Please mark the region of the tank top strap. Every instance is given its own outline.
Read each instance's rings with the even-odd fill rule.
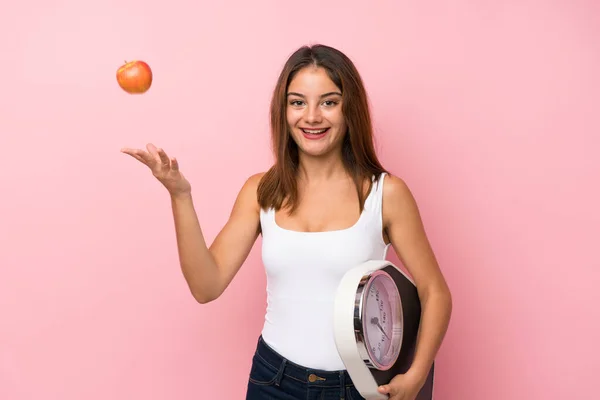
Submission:
[[[383,187],[385,172],[383,172],[377,180],[373,176],[373,188],[372,186],[369,202],[369,204],[366,204],[372,213],[374,213],[376,217],[380,218],[382,214],[383,192]]]
[[[270,207],[264,210],[261,206],[260,211],[260,223],[263,236],[267,231],[268,231],[274,228],[275,223],[274,214],[274,209]]]

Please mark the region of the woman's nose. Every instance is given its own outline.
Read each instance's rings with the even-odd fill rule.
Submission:
[[[306,117],[307,122],[312,123],[316,123],[320,122],[322,117],[320,108],[318,107],[308,107],[307,109],[305,119]]]

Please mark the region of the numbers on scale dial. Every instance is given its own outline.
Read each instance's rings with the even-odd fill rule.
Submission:
[[[389,335],[392,332],[387,332],[389,327],[387,326],[389,318],[389,305],[384,300],[385,293],[381,291],[380,284],[376,278],[370,287],[367,305],[369,311],[368,332],[370,346],[373,356],[380,360],[384,357],[390,349],[391,341]]]

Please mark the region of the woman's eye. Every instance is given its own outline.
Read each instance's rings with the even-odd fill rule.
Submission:
[[[298,107],[303,106],[305,105],[304,101],[300,100],[291,100],[289,103],[290,105]],[[327,100],[322,103],[322,104],[327,107],[331,107],[337,105],[338,103],[337,101],[333,100]]]

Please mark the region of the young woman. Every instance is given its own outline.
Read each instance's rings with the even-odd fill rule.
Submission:
[[[177,160],[149,143],[146,149],[121,149],[146,165],[170,193],[181,268],[192,294],[199,303],[206,303],[217,299],[230,283],[245,260],[260,233],[263,239],[262,255],[267,277],[268,304],[264,325],[253,360],[248,383],[247,399],[362,399],[344,368],[335,346],[331,313],[337,284],[347,269],[371,259],[384,259],[390,244],[414,279],[422,304],[422,317],[414,362],[407,373],[397,376],[379,390],[394,400],[413,400],[422,386],[446,332],[451,313],[451,295],[426,236],[415,200],[405,182],[385,170],[376,157],[367,97],[361,78],[351,60],[338,50],[324,45],[303,46],[290,56],[279,77],[271,103],[271,129],[276,162],[267,172],[250,176],[239,192],[229,219],[209,248],[205,242],[193,204],[190,184],[181,173]]]

